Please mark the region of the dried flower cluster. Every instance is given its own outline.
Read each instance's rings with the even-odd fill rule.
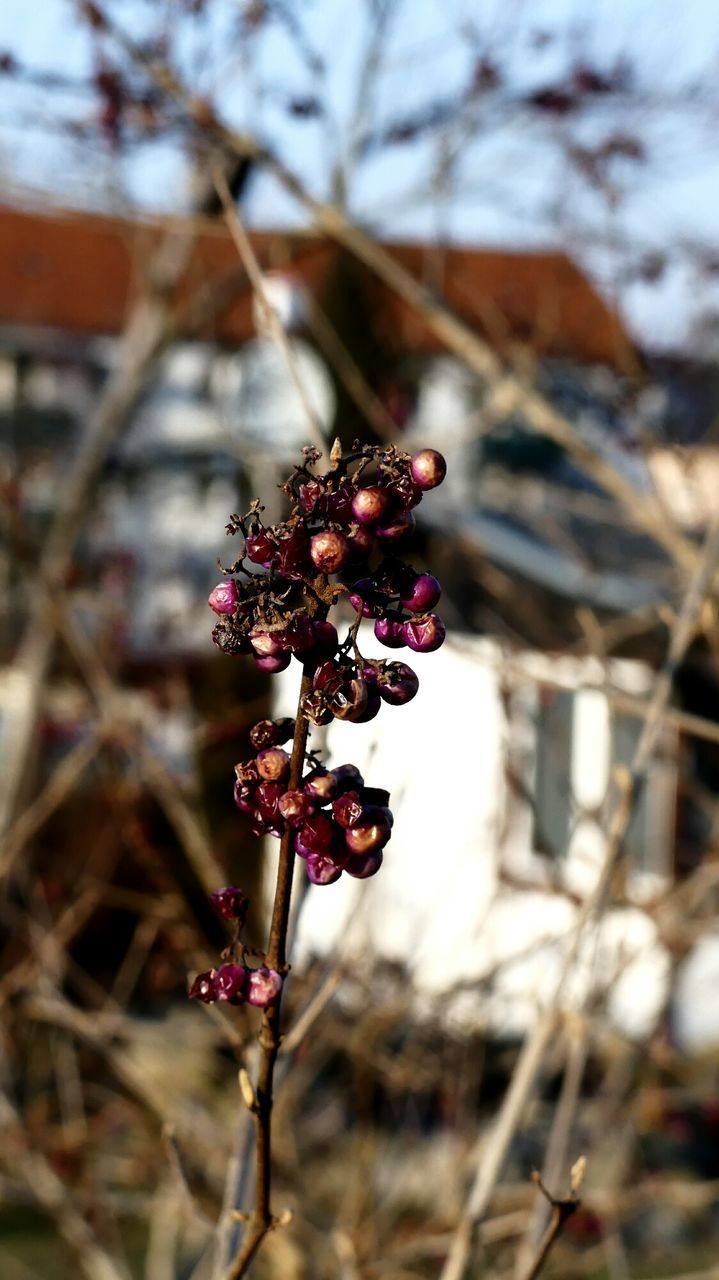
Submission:
[[[388,791],[368,786],[353,764],[327,771],[304,746],[293,778],[290,753],[283,748],[302,731],[305,742],[307,722],[324,726],[336,718],[362,724],[376,717],[383,703],[402,706],[418,691],[418,678],[408,663],[364,658],[357,644],[362,620],[372,619],[376,638],[388,648],[430,652],[442,645],[446,628],[433,610],[442,593],[437,579],[396,557],[395,548],[415,527],[413,511],[426,492],[441,483],[447,470],[441,454],[430,448],[411,455],[393,446],[355,446],[344,456],[337,444],[332,451],[330,469],[323,475],[313,474],[319,455],[310,448],[283,487],[292,505],[289,517],[281,523],[265,527],[259,500],[245,516],[232,516],[227,532],[244,536],[243,551],[207,601],[218,618],[212,638],[225,653],[250,655],[259,669],[274,674],[287,669],[293,656],[303,665],[303,687],[297,719],[261,720],[249,734],[256,755],[235,766],[234,802],[250,817],[254,835],[291,836],[293,853],[305,860],[308,878],[316,885],[332,884],[344,873],[363,879],[378,872],[393,824]],[[280,991],[282,976],[272,969],[246,967],[240,936],[246,906],[240,890],[226,888],[214,897],[221,915],[237,921],[236,947],[242,963],[229,963],[196,978],[189,994],[204,1001],[247,1002],[267,1007]],[[344,599],[355,612],[343,641],[328,613]]]

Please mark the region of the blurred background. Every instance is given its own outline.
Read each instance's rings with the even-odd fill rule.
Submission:
[[[278,846],[262,847],[232,803],[233,765],[251,754],[247,731],[261,717],[295,712],[299,666],[271,679],[213,648],[207,595],[236,553],[224,526],[260,495],[269,521],[282,517],[281,481],[316,436],[439,448],[449,463],[446,483],[422,504],[408,557],[441,578],[448,639],[438,654],[418,655],[419,697],[364,726],[334,724],[314,742],[330,764],[357,763],[369,785],[390,788],[396,825],[380,877],[319,888],[298,883],[276,1107],[274,1208],[294,1218],[269,1236],[251,1271],[261,1280],[409,1280],[528,1276],[549,1215],[531,1172],[563,1198],[577,1158],[587,1157],[581,1200],[548,1255],[546,1273],[574,1277],[716,1277],[719,1240],[719,624],[713,543],[719,511],[719,9],[708,0],[517,0],[479,5],[459,0],[4,0],[0,17],[0,922],[0,1275],[8,1280],[221,1280],[236,1237],[230,1210],[252,1207],[251,1131],[236,1082],[239,1065],[252,1069],[258,1014],[187,1003],[188,980],[214,963],[227,938],[207,895],[227,882],[251,895],[250,942],[264,946]],[[622,824],[611,821],[648,725],[650,738]],[[257,271],[274,320],[257,303]]]

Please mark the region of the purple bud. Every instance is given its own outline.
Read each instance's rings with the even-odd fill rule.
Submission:
[[[346,536],[351,558],[356,559],[367,559],[374,549],[375,539],[373,534],[368,526],[357,524],[348,529]]]
[[[242,783],[239,780],[234,783],[234,801],[239,810],[248,814],[254,814],[256,807],[256,787],[253,785]]]
[[[280,539],[277,551],[277,565],[282,573],[289,577],[301,575],[307,567],[307,562],[310,544],[304,528],[299,527],[287,532]]]
[[[413,613],[424,613],[432,609],[440,599],[441,593],[441,587],[439,581],[431,574],[420,574],[415,579],[409,591],[401,597],[401,602],[405,609]]]
[[[361,798],[365,806],[370,805],[381,807],[389,806],[390,794],[386,789],[373,787],[363,787],[361,793]]]
[[[442,482],[446,474],[446,462],[441,453],[431,448],[427,448],[415,454],[411,459],[410,468],[412,478],[421,489],[428,490],[437,486]]]
[[[277,656],[269,656],[259,657],[255,656],[254,661],[258,669],[268,674],[276,674],[286,669],[289,665],[291,661],[291,654],[288,652],[282,652]]]
[[[371,486],[357,491],[352,502],[352,512],[356,520],[363,525],[377,525],[387,515],[392,504],[390,496],[387,491],[377,486]]]
[[[276,970],[263,967],[255,970],[248,970],[248,979],[247,1002],[256,1007],[265,1008],[274,1002],[281,992],[283,984],[283,979],[280,973]]]
[[[312,796],[301,790],[288,790],[281,797],[279,801],[279,811],[289,826],[299,827],[315,812],[316,803]]]
[[[321,854],[310,854],[307,858],[306,863],[308,879],[315,885],[326,885],[336,882],[342,874],[342,869],[328,856]]]
[[[233,578],[228,578],[215,585],[208,598],[208,605],[217,615],[233,614],[240,598],[240,593],[237,582]]]
[[[266,781],[275,782],[281,781],[288,775],[290,764],[290,755],[280,747],[271,747],[259,753],[256,759],[257,770],[261,778]]]
[[[373,806],[368,806],[358,820],[345,830],[345,841],[350,852],[354,854],[365,854],[381,848],[387,843],[391,835],[391,827],[386,816],[380,808]]]
[[[377,618],[374,624],[374,635],[385,647],[392,648],[407,647],[404,632],[404,624],[400,621],[385,616]]]
[[[243,965],[231,964],[223,964],[214,973],[214,984],[217,1001],[239,1004],[244,1002],[247,986],[248,971]]]
[[[333,804],[332,811],[334,820],[343,828],[349,828],[361,818],[364,808],[363,804],[357,791],[348,791],[337,798]]]
[[[307,820],[299,831],[295,841],[295,851],[303,858],[313,853],[337,856],[340,861],[345,854],[342,829],[330,818],[326,814],[316,813]]]
[[[343,681],[343,671],[339,664],[332,659],[326,659],[319,664],[313,676],[313,686],[315,690],[331,693],[338,691]]]
[[[298,487],[298,496],[301,507],[306,514],[310,514],[314,509],[325,493],[325,488],[323,483],[318,479],[312,478]]]
[[[376,717],[381,707],[381,699],[379,690],[375,683],[367,683],[367,704],[364,711],[360,714],[352,716],[352,723],[360,724],[369,722]]]
[[[235,886],[229,886],[210,894],[210,900],[216,913],[222,918],[228,920],[237,920],[244,923],[249,905],[249,901],[242,889]]]
[[[295,655],[299,660],[305,663],[318,662],[332,657],[338,649],[339,641],[337,630],[331,622],[320,620],[315,620],[310,625],[307,646],[296,650]]]
[[[388,664],[385,670],[385,679],[379,685],[379,692],[383,700],[391,705],[403,705],[410,701],[417,693],[419,686],[418,677],[411,667],[401,661]]]
[[[313,623],[305,613],[294,616],[279,638],[283,649],[288,649],[294,653],[309,647],[313,641]]]
[[[281,642],[280,633],[275,633],[263,631],[253,631],[250,636],[250,642],[256,656],[261,658],[270,657],[282,657],[286,646]]]
[[[422,501],[422,489],[413,480],[408,473],[391,480],[388,487],[389,491],[403,508],[407,510],[412,509]]]
[[[281,745],[292,737],[294,732],[294,720],[287,717],[276,721],[268,719],[263,720],[254,725],[249,734],[250,742],[257,751],[265,749],[272,746]]]
[[[341,794],[349,790],[360,790],[364,785],[364,780],[359,770],[352,764],[347,763],[332,770],[337,786],[337,791]]]
[[[268,568],[272,558],[276,553],[276,547],[274,543],[269,537],[265,530],[247,536],[245,544],[246,556],[252,562]]]
[[[407,645],[416,652],[423,653],[433,652],[441,646],[445,639],[446,631],[443,621],[435,614],[430,613],[410,619],[404,623],[404,633]]]
[[[323,504],[327,515],[333,520],[342,524],[349,523],[352,518],[352,503],[355,492],[354,488],[350,483],[346,483],[334,492],[327,494]]]
[[[363,855],[352,855],[344,868],[351,877],[362,879],[369,878],[377,873],[383,864],[383,851],[379,849]]]
[[[330,695],[329,700],[331,709],[337,719],[354,721],[366,711],[368,703],[368,688],[364,680],[357,678],[351,678],[343,683],[337,692]]]
[[[255,794],[256,810],[262,822],[272,827],[277,827],[279,820],[279,801],[284,790],[282,784],[274,781],[265,781],[258,786]]]
[[[210,970],[200,974],[195,978],[190,987],[187,998],[196,999],[204,1003],[214,1003],[218,997],[215,985],[215,970]]]
[[[317,569],[323,574],[333,574],[340,571],[346,564],[349,558],[349,549],[346,537],[341,533],[331,530],[325,530],[314,535],[310,543],[310,556]]]
[[[316,769],[303,780],[303,790],[321,805],[331,801],[337,793],[337,782],[333,774],[323,769]]]
[[[385,525],[377,527],[376,534],[379,539],[386,542],[392,542],[397,541],[407,536],[414,531],[416,524],[415,519],[411,511],[401,511]]]
[[[385,606],[385,602],[379,594],[374,579],[370,577],[360,578],[355,583],[349,596],[349,600],[355,610],[362,613],[362,617],[378,617]]]

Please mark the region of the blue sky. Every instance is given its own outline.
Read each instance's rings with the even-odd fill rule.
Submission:
[[[391,237],[429,238],[439,234],[467,243],[563,246],[577,258],[619,306],[636,335],[650,345],[676,346],[684,342],[703,311],[719,309],[719,287],[697,268],[697,256],[719,256],[719,148],[716,139],[719,110],[719,6],[708,0],[534,0],[399,0],[383,37],[381,65],[371,96],[362,111],[363,70],[368,37],[366,0],[297,0],[291,6],[304,32],[300,44],[280,22],[270,23],[259,37],[239,43],[235,34],[239,0],[215,0],[210,20],[176,20],[181,0],[109,0],[113,14],[136,38],[151,30],[159,12],[171,14],[184,74],[198,90],[216,96],[227,119],[268,136],[314,192],[327,195],[337,168],[347,168],[357,121],[371,139],[391,120],[461,91],[482,51],[500,66],[509,99],[560,80],[578,59],[605,71],[626,58],[636,67],[636,92],[618,104],[601,103],[580,118],[532,120],[501,96],[486,99],[468,128],[449,188],[439,192],[431,179],[441,156],[458,143],[456,129],[437,129],[408,145],[373,149],[351,168],[348,201],[353,215]],[[0,160],[7,189],[14,200],[49,197],[59,204],[175,211],[187,206],[187,162],[180,146],[166,142],[141,146],[120,161],[104,144],[68,138],[58,131],[59,119],[89,120],[95,108],[90,94],[36,89],[0,81]],[[91,75],[98,49],[73,17],[72,0],[3,0],[0,43],[25,64],[79,78]],[[611,174],[621,199],[611,205],[567,164],[566,145],[591,145],[618,131],[638,136],[648,151],[645,164],[616,163]],[[301,214],[269,180],[259,180],[251,193],[247,216],[262,225],[303,221]],[[637,259],[650,251],[667,255],[663,278],[652,286],[631,279]],[[329,109],[320,120],[297,120],[287,113],[287,100],[319,95]]]

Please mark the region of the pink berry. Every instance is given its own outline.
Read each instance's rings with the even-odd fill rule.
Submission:
[[[395,662],[387,665],[385,672],[385,680],[378,685],[380,694],[384,701],[392,705],[403,705],[411,700],[417,693],[419,686],[419,680],[413,669],[403,662]]]
[[[311,795],[303,791],[297,790],[288,790],[281,797],[279,801],[279,811],[289,826],[299,827],[315,812],[316,802]]]
[[[233,578],[227,578],[215,586],[208,597],[208,605],[217,615],[228,615],[234,613],[240,598],[239,586]]]
[[[391,826],[385,814],[379,807],[367,806],[360,817],[350,826],[345,830],[345,840],[348,848],[352,854],[365,854],[382,848],[390,838],[391,832]]]
[[[441,593],[441,587],[439,581],[431,574],[419,574],[411,585],[401,597],[401,602],[404,608],[413,613],[424,613],[432,609],[440,599]]]
[[[321,854],[311,854],[306,858],[307,876],[311,883],[322,886],[336,882],[342,874],[341,868],[328,856]]]
[[[219,1001],[237,1004],[244,1002],[247,989],[248,970],[242,965],[232,964],[224,964],[217,969],[214,975],[215,998]]]
[[[262,751],[257,755],[256,762],[258,773],[263,780],[273,782],[280,782],[288,775],[290,763],[290,756],[285,750],[279,747],[271,747]]]
[[[261,657],[255,656],[254,660],[258,669],[268,674],[276,674],[284,670],[289,666],[291,659],[291,654],[288,652],[283,652],[276,656],[269,655]]]
[[[210,900],[216,913],[223,919],[244,921],[249,907],[249,901],[243,891],[235,886],[229,886],[210,894]]]
[[[446,462],[441,453],[431,448],[427,448],[415,454],[411,459],[410,468],[412,477],[416,484],[423,490],[429,490],[439,485],[446,476]]]
[[[341,533],[331,530],[325,530],[313,536],[310,543],[310,556],[314,564],[320,572],[329,575],[340,571],[346,564],[349,558],[349,549],[346,537]]]
[[[281,642],[279,633],[275,633],[263,631],[254,631],[250,636],[250,642],[257,658],[276,658],[284,656],[285,647]]]
[[[381,522],[388,512],[391,505],[391,498],[387,491],[376,486],[371,486],[357,491],[352,502],[352,512],[356,520],[363,525],[375,525]]]
[[[276,1000],[281,991],[283,984],[283,979],[280,973],[276,970],[263,967],[255,970],[248,970],[247,1002],[255,1007],[265,1008]]]
[[[374,623],[374,636],[387,648],[399,648],[407,646],[404,632],[404,624],[400,621],[381,616]]]
[[[319,767],[308,775],[303,781],[303,789],[308,795],[322,805],[332,800],[337,793],[337,783],[333,774]]]
[[[396,542],[412,533],[416,526],[415,519],[411,511],[402,511],[396,515],[386,525],[378,526],[375,531],[378,538],[385,542]]]
[[[406,644],[416,652],[425,653],[432,652],[438,649],[444,642],[446,631],[444,624],[438,615],[430,613],[413,618],[404,623],[404,632]]]
[[[361,879],[368,878],[376,874],[382,866],[383,858],[383,851],[379,849],[363,855],[352,855],[348,861],[344,869],[351,877]]]
[[[264,530],[254,534],[250,534],[246,539],[245,548],[247,558],[253,563],[268,567],[273,557],[276,553],[276,546]]]
[[[204,1003],[213,1003],[218,999],[215,984],[215,969],[200,974],[195,978],[190,987],[187,998],[196,999]]]

